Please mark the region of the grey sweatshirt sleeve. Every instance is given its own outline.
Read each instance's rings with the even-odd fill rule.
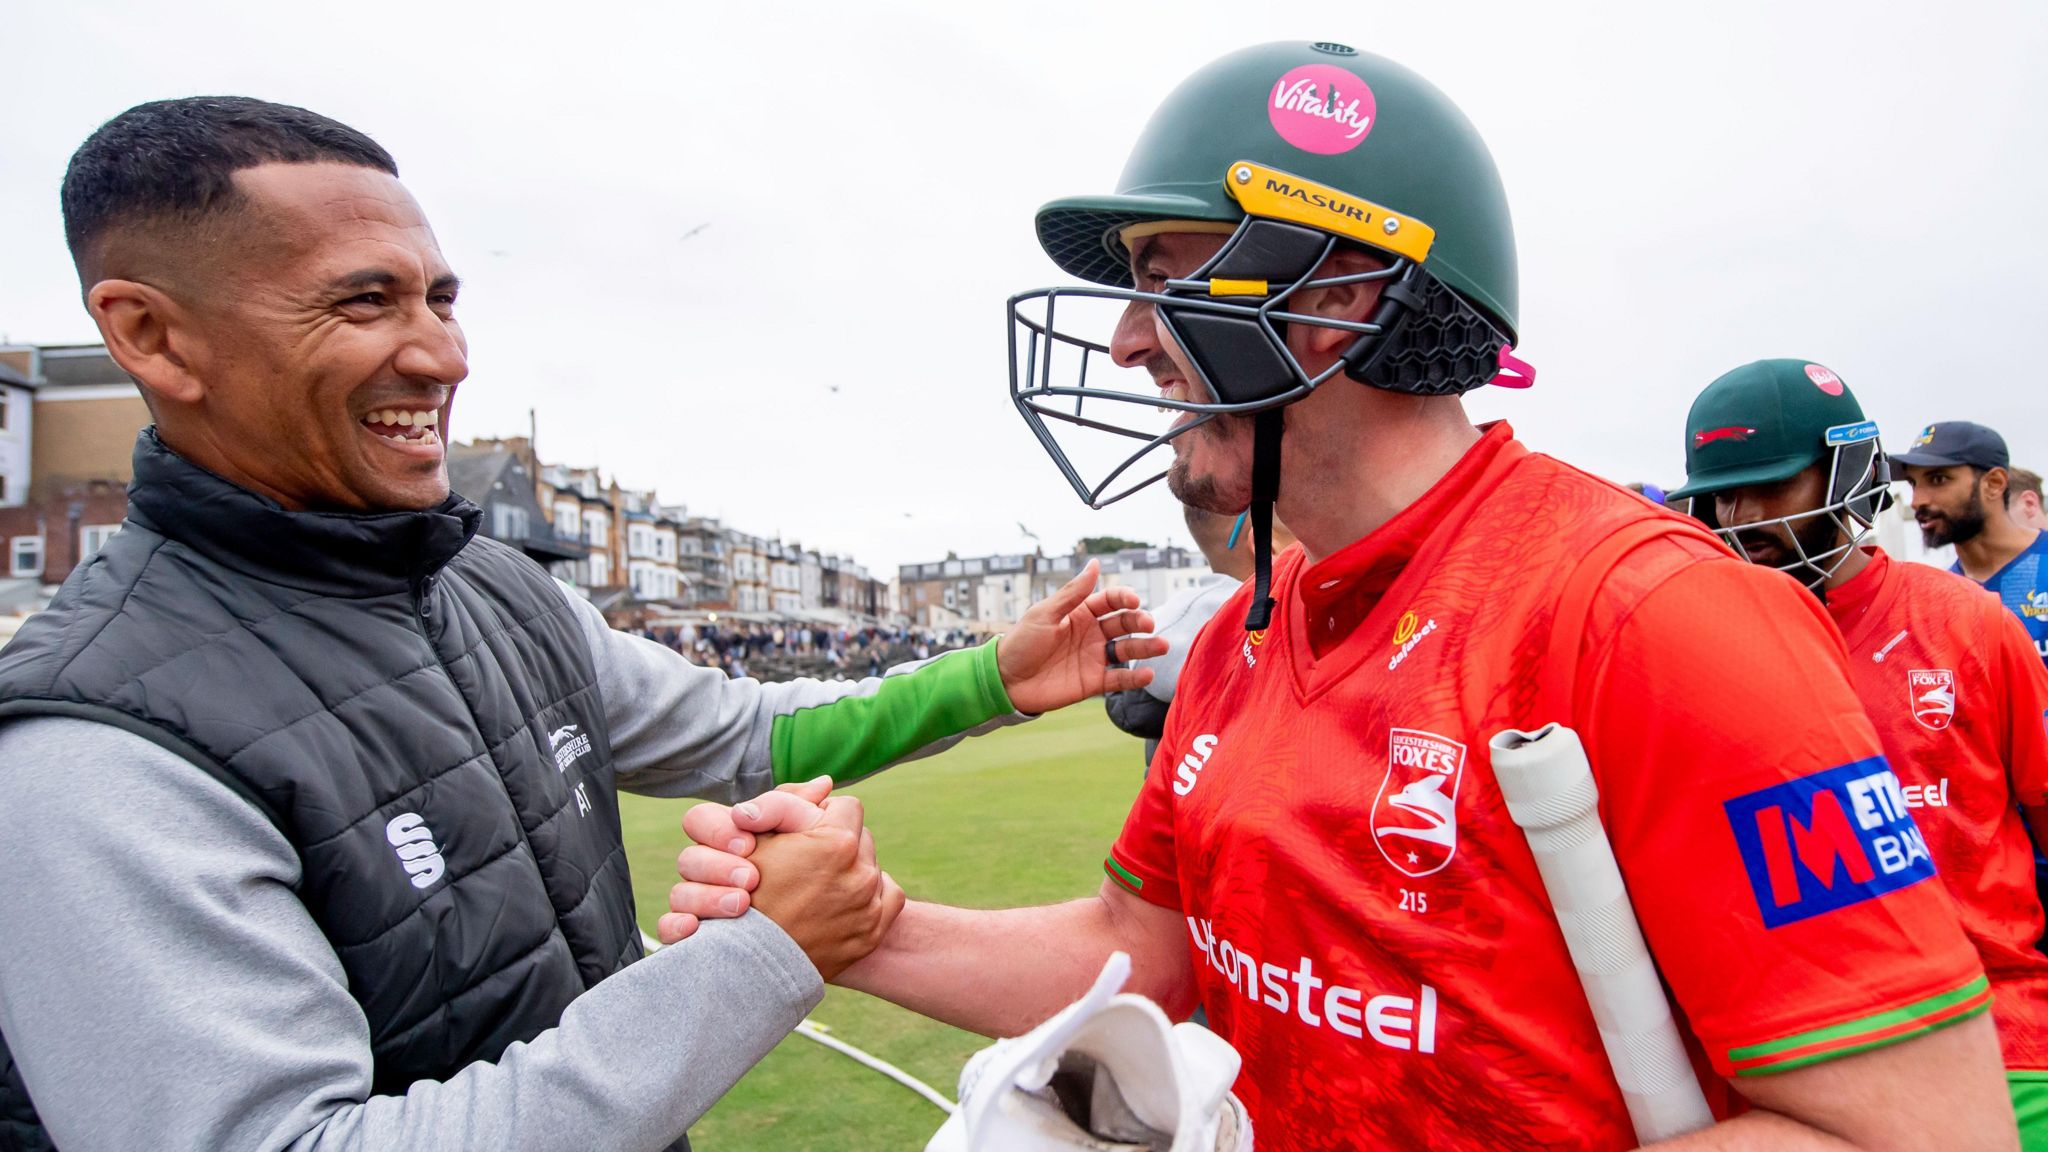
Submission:
[[[694,937],[626,969],[574,1001],[557,1027],[440,1082],[420,1082],[402,1096],[371,1096],[369,1031],[335,954],[293,891],[300,864],[285,838],[248,804],[197,767],[128,732],[76,719],[36,718],[0,724],[0,855],[9,872],[0,889],[0,1025],[47,1127],[65,1152],[147,1149],[367,1150],[372,1149],[657,1149],[673,1141],[821,999],[821,981],[795,943],[759,913],[702,927]]]
[[[717,669],[696,665],[665,645],[611,629],[596,608],[565,585],[562,592],[576,607],[595,661],[619,787],[657,796],[690,797],[732,803],[785,783],[829,775],[842,784],[906,761],[938,753],[963,739],[1032,718],[1013,711],[996,666],[996,641],[892,668],[882,677],[830,682],[808,679],[769,684],[749,679],[731,679]]]
[[[1171,646],[1166,654],[1135,662],[1134,666],[1154,669],[1154,679],[1141,690],[1161,703],[1170,703],[1176,690],[1178,677],[1190,649],[1204,627],[1240,587],[1241,583],[1228,576],[1212,573],[1199,583],[1176,594],[1154,610],[1155,634],[1166,638]]]

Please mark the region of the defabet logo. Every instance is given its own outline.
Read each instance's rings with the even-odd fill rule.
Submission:
[[[1764,923],[1774,929],[1868,900],[1935,876],[1935,869],[1897,779],[1881,755],[1774,785],[1731,800],[1724,805]]]
[[[1396,647],[1403,645],[1416,635],[1419,625],[1419,616],[1412,610],[1406,612],[1398,619],[1392,639],[1392,644]]]
[[[1411,610],[1405,613],[1397,622],[1393,638],[1395,652],[1387,665],[1389,672],[1397,670],[1420,643],[1437,629],[1437,622],[1432,617],[1418,627],[1418,614]]]

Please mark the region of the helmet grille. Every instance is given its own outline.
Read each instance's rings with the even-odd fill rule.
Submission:
[[[1346,45],[1333,42],[1315,42],[1310,46],[1315,50],[1329,54],[1341,56],[1357,56],[1357,50]]]

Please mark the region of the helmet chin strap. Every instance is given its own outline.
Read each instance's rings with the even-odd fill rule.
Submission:
[[[1249,512],[1253,529],[1255,569],[1253,594],[1245,622],[1247,632],[1258,632],[1269,628],[1274,601],[1271,595],[1272,557],[1272,516],[1279,489],[1282,432],[1284,428],[1284,408],[1276,407],[1258,412],[1254,418],[1254,443],[1252,467],[1252,492]]]

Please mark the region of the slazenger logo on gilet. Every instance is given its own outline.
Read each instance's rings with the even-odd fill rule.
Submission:
[[[387,822],[386,833],[387,841],[394,847],[397,857],[415,888],[426,889],[445,875],[446,863],[429,829],[417,813],[406,812]]]

